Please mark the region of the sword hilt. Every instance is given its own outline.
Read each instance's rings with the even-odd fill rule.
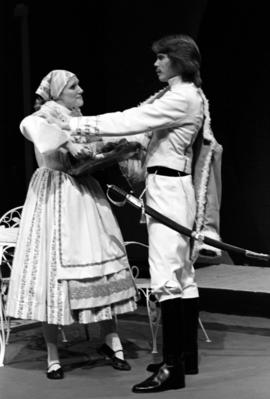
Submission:
[[[106,194],[109,200],[116,206],[121,207],[125,205],[126,204],[126,200],[127,194],[125,191],[118,187],[114,185],[111,185],[107,184],[107,189]],[[122,201],[116,201],[110,197],[110,191],[111,189],[115,191],[118,194],[123,196],[124,198],[124,200]]]
[[[138,199],[138,198],[131,194],[126,192],[122,189],[117,186],[108,184],[107,187],[107,196],[112,203],[117,206],[122,206],[126,204],[126,200],[127,201],[132,205],[137,208],[141,209],[143,205],[142,200]],[[118,202],[112,199],[110,195],[109,190],[113,190],[124,197],[124,200],[120,202]]]

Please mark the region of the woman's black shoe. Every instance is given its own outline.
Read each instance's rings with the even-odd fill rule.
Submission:
[[[46,373],[48,379],[50,379],[57,380],[62,379],[64,378],[64,374],[63,370],[61,366],[56,370],[51,370],[50,372],[50,369],[52,365],[48,368],[48,369]]]
[[[100,348],[97,349],[97,352],[102,355],[104,355],[109,358],[110,358],[112,367],[118,370],[123,370],[127,371],[131,370],[131,367],[127,361],[119,358],[114,355],[119,351],[113,351],[107,344],[103,344]]]

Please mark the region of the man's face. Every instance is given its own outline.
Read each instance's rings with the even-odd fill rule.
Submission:
[[[58,99],[58,102],[62,103],[64,105],[69,109],[77,108],[82,106],[83,104],[83,100],[82,95],[83,91],[79,85],[79,81],[78,81],[77,77],[73,76],[68,82]]]
[[[179,74],[177,73],[176,69],[173,66],[170,59],[167,54],[163,53],[158,53],[157,56],[154,66],[156,67],[156,72],[160,81],[162,82],[166,82],[171,78]]]

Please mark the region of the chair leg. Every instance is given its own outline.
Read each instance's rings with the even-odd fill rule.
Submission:
[[[205,340],[207,343],[211,343],[212,342],[207,333],[206,329],[205,329],[203,324],[200,318],[200,316],[198,320],[201,330],[202,328],[203,335],[204,333]]]
[[[4,305],[3,307],[3,304],[1,291],[0,294],[0,367],[4,366],[4,361],[6,345],[5,326]]]
[[[58,326],[58,330],[59,329],[61,334],[62,340],[63,343],[67,343],[68,341],[66,337],[66,335],[63,327],[62,326]]]
[[[87,324],[84,324],[84,328],[86,337],[86,340],[89,341],[90,339],[89,333],[88,326]]]
[[[141,289],[141,290],[145,296],[148,317],[152,340],[152,352],[153,354],[158,353],[157,346],[157,336],[159,328],[161,316],[161,313],[157,307],[156,303],[150,300],[151,292],[151,288],[144,288],[146,289]]]

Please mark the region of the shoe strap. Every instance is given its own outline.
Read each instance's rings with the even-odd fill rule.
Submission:
[[[123,352],[123,349],[119,349],[119,350],[114,351],[114,353]]]
[[[47,371],[50,371],[53,366],[58,365],[59,365],[59,368],[61,368],[60,362],[58,361],[53,361],[55,362],[51,362],[47,369]]]

